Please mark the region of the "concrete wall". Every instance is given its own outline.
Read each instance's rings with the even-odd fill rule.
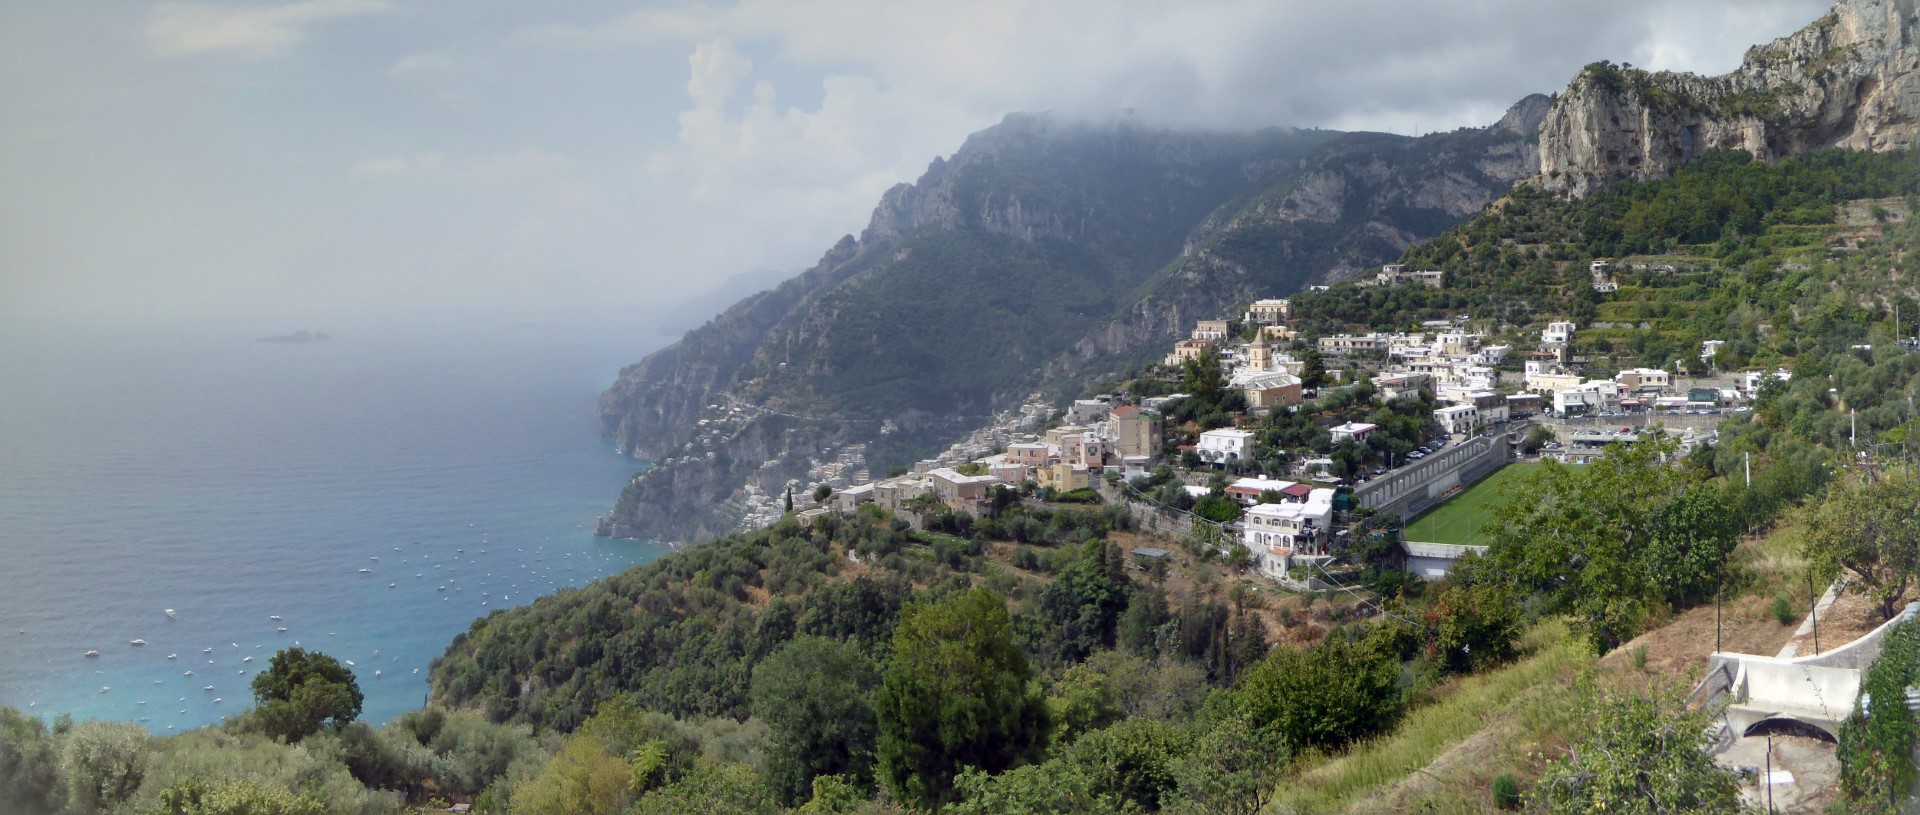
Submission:
[[[1445,577],[1457,560],[1469,553],[1484,554],[1488,547],[1411,541],[1403,541],[1401,545],[1407,556],[1406,564],[1407,572],[1424,580],[1433,581]]]
[[[1508,434],[1517,425],[1510,425],[1497,431],[1446,447],[1433,455],[1360,485],[1355,491],[1356,504],[1384,513],[1392,513],[1407,519],[1447,498],[1446,491],[1454,486],[1469,487],[1507,463],[1510,457]]]

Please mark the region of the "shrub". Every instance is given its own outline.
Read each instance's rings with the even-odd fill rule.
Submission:
[[[1798,618],[1794,605],[1785,595],[1777,595],[1771,603],[1771,613],[1781,625],[1792,625]]]
[[[1494,805],[1500,809],[1509,810],[1519,810],[1522,801],[1519,783],[1516,777],[1509,773],[1503,773],[1494,779],[1491,792]]]

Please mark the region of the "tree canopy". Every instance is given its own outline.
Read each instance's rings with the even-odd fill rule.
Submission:
[[[256,675],[252,683],[258,714],[266,731],[291,743],[300,741],[328,724],[337,727],[352,721],[359,715],[364,698],[352,673],[331,656],[298,648],[288,648],[274,654],[267,670]]]

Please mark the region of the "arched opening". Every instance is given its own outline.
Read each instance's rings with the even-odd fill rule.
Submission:
[[[1743,737],[1762,737],[1770,735],[1781,736],[1798,736],[1818,739],[1824,741],[1837,744],[1837,737],[1823,728],[1797,719],[1785,717],[1775,717],[1761,720],[1747,727],[1743,733]]]

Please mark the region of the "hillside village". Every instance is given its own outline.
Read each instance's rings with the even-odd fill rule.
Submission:
[[[830,513],[849,516],[868,503],[919,528],[930,511],[986,514],[1004,489],[1017,500],[1124,503],[1184,534],[1196,523],[1216,527],[1219,551],[1254,574],[1297,590],[1325,589],[1353,528],[1355,511],[1408,519],[1473,485],[1511,460],[1537,457],[1581,464],[1648,433],[1676,435],[1683,451],[1714,441],[1714,424],[1744,410],[1767,380],[1791,380],[1786,369],[1719,372],[1711,368],[1719,341],[1705,341],[1698,356],[1708,375],[1635,367],[1592,378],[1593,365],[1573,351],[1580,325],[1557,317],[1532,326],[1497,325],[1468,315],[1422,323],[1416,330],[1308,337],[1289,325],[1289,299],[1258,299],[1233,315],[1201,320],[1159,360],[1114,392],[1078,399],[1059,410],[1038,396],[915,466],[872,479],[857,447],[844,450],[778,495],[751,488],[744,528],[766,527],[794,506],[803,522]],[[1413,540],[1401,543],[1408,571],[1430,580],[1444,575],[1449,561],[1485,547]],[[1441,286],[1445,274],[1388,263],[1359,287]],[[1608,261],[1593,261],[1595,291],[1610,283]],[[1367,419],[1376,411],[1400,417],[1391,427]],[[1168,389],[1195,383],[1213,392],[1200,394]]]

